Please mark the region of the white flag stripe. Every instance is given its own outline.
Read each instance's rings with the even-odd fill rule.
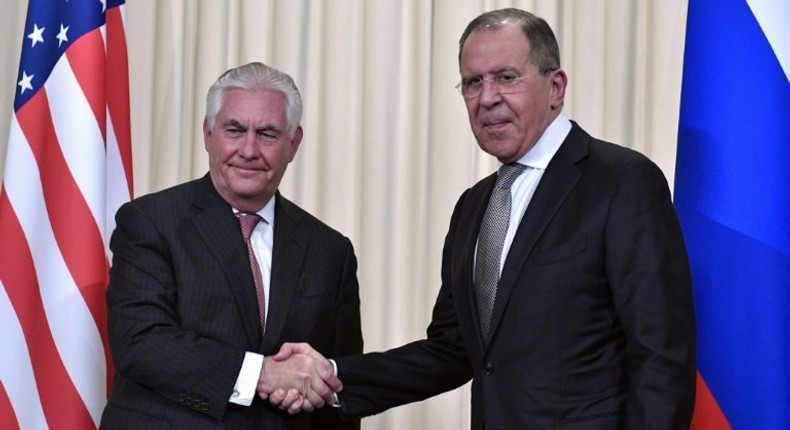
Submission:
[[[103,43],[103,48],[105,56],[107,55],[107,39],[106,28],[106,24],[99,26],[99,30],[101,35],[101,39]],[[105,17],[106,19],[106,14]]]
[[[69,64],[66,56],[61,56],[45,85],[55,131],[63,154],[70,171],[91,211],[94,221],[99,226],[103,226],[105,214],[104,206],[105,192],[105,155],[104,140],[94,114]]]
[[[81,398],[97,424],[106,398],[106,365],[103,344],[94,320],[61,255],[48,217],[41,217],[45,203],[36,162],[14,116],[12,120],[8,156],[15,163],[8,163],[5,178],[5,189],[20,222],[31,251],[47,321],[60,357]]]
[[[3,285],[0,279],[0,344],[4,350],[0,355],[0,379],[6,391],[21,429],[48,429],[38,390],[31,386],[31,382],[35,380],[29,353],[20,322]]]
[[[786,30],[788,25],[790,25],[790,1],[786,0],[746,0],[770,44],[789,82],[790,82],[790,31]]]
[[[111,253],[109,249],[109,242],[110,236],[115,227],[115,221],[114,217],[117,210],[122,204],[130,200],[129,189],[123,163],[119,149],[114,127],[108,109],[107,114],[108,118],[107,129],[107,169],[106,182],[107,186],[106,201],[106,209],[105,224],[101,226],[105,247],[105,252],[109,259],[111,259]]]
[[[120,11],[123,25],[124,29],[124,34],[125,32],[125,28],[127,24],[126,21],[126,16],[125,5],[126,4],[122,5],[118,8]]]

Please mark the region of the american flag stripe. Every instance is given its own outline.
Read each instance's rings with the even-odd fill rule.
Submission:
[[[17,225],[9,231],[1,231],[5,239],[3,248],[9,255],[2,255],[4,270],[0,272],[23,329],[25,342],[16,356],[29,355],[43,408],[50,426],[60,421],[82,423],[77,428],[84,428],[85,418],[90,419],[78,393],[89,391],[91,387],[84,387],[97,377],[104,364],[103,356],[101,367],[91,368],[91,345],[101,344],[95,324],[79,294],[58,249],[53,230],[47,218],[40,215],[45,204],[41,182],[34,181],[18,184],[16,179],[24,179],[23,175],[15,175],[6,175],[6,193],[16,215]],[[14,168],[22,168],[37,175],[38,168],[32,153],[26,145],[14,145],[24,150],[9,154],[16,162]],[[3,212],[3,226],[8,222],[6,208],[0,207]],[[33,381],[29,381],[20,388],[29,391]],[[30,287],[38,285],[37,295]]]
[[[82,92],[94,115],[94,119],[102,135],[106,135],[105,94],[105,58],[98,58],[95,53],[105,50],[101,33],[98,29],[86,34],[73,44],[67,52],[68,65],[64,65],[74,76],[79,85],[71,87]],[[58,64],[63,64],[65,59],[62,56]]]
[[[0,328],[0,340],[4,350],[0,357],[0,426],[4,428],[39,429],[54,428],[85,429],[96,428],[109,391],[112,369],[107,339],[104,293],[107,285],[110,256],[107,244],[116,209],[132,195],[131,151],[128,94],[128,70],[122,1],[108,0],[106,18],[100,0],[72,0],[66,3],[30,0],[14,113],[11,123],[3,185],[0,189]]]
[[[36,323],[43,318],[43,306],[38,295],[25,292],[26,281],[35,277],[32,262],[32,258],[26,245],[16,247],[25,239],[20,237],[22,229],[5,193],[0,193],[0,212],[3,216],[0,226],[0,234],[4,239],[4,246],[0,246],[0,283],[3,287],[0,297],[0,311],[4,317],[0,319],[0,332],[7,354],[0,354],[0,379],[9,397],[9,403],[15,411],[15,421],[24,429],[47,428],[43,407],[38,391],[31,389],[31,382],[35,381],[33,367],[27,348],[26,338],[37,338],[40,345],[54,345],[47,329],[39,337],[35,330],[42,326]],[[3,415],[3,425],[10,424],[10,416]],[[23,411],[19,411],[20,405],[31,405]]]
[[[125,35],[125,20],[123,8],[114,8],[107,11],[106,20],[107,36],[107,57],[106,64],[108,76],[112,76],[113,80],[106,90],[107,102],[109,112],[111,132],[107,136],[111,144],[107,151],[118,149],[119,158],[114,157],[108,159],[108,172],[124,172],[125,176],[113,175],[108,176],[108,200],[114,197],[125,196],[115,207],[130,199],[133,194],[131,141],[129,132],[115,135],[114,130],[131,130],[130,116],[128,69],[127,46]],[[126,188],[125,192],[120,189],[120,185]],[[114,213],[108,219],[114,220]]]
[[[35,417],[21,416],[23,428],[46,428],[46,422],[52,427],[59,418],[75,422],[73,415],[85,407],[80,405],[73,409],[74,399],[79,397],[62,363],[58,358],[58,352],[53,335],[46,325],[40,324],[47,319],[44,300],[45,294],[31,294],[27,286],[36,281],[36,274],[33,268],[34,258],[27,247],[22,225],[10,223],[8,218],[4,218],[3,226],[12,226],[8,231],[0,229],[9,246],[3,248],[13,252],[4,252],[1,256],[4,263],[0,275],[4,280],[4,286],[16,314],[23,334],[21,341],[10,345],[15,357],[22,358],[28,356],[31,361],[28,370],[36,378],[25,381],[17,381],[15,375],[4,372],[3,379],[17,384],[8,387],[12,400],[18,400],[28,392],[39,394],[37,399],[29,399],[40,403],[45,413],[44,417]],[[0,201],[0,209],[5,213],[10,202],[4,196]],[[31,390],[33,381],[39,390]],[[17,348],[21,349],[26,355],[19,354]],[[31,422],[38,423],[31,426]]]
[[[15,417],[14,412],[7,394],[2,383],[0,383],[0,415],[3,419],[3,423],[6,430],[19,430],[19,425]],[[0,307],[2,307],[3,300],[0,297]],[[2,285],[0,285],[0,294],[2,294]]]

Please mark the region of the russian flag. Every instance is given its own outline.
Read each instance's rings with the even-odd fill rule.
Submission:
[[[689,0],[679,131],[675,199],[691,258],[697,317],[699,383],[693,430],[741,429],[746,430],[790,429],[790,0]]]

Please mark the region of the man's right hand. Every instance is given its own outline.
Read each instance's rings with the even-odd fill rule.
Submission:
[[[258,393],[261,398],[268,399],[270,403],[292,414],[304,411],[309,412],[334,401],[334,394],[342,390],[342,383],[334,374],[333,365],[307,343],[286,343],[274,357],[265,357],[258,384]]]

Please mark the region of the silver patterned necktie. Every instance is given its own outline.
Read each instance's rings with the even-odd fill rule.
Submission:
[[[510,188],[517,177],[525,170],[526,166],[515,163],[503,165],[499,168],[495,185],[482,221],[477,245],[475,275],[475,294],[478,313],[483,339],[487,339],[500,273],[500,263],[504,241],[509,225],[512,198]]]
[[[237,214],[247,249],[248,253],[249,262],[253,276],[257,297],[259,313],[259,317],[262,330],[265,326],[265,296],[262,273],[258,262],[252,247],[251,240],[252,233],[256,226],[262,219],[258,214],[250,213],[245,213],[239,212]]]

